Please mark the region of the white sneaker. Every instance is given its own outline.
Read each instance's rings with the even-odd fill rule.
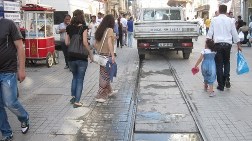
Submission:
[[[209,96],[210,97],[214,97],[215,95],[214,91],[213,93],[212,91]]]
[[[98,102],[102,103],[106,101],[106,99],[101,98],[97,99],[96,97],[96,102]]]
[[[118,90],[113,90],[108,96],[110,97],[116,95],[118,92]]]

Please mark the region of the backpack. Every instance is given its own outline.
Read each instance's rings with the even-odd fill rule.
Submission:
[[[88,50],[84,47],[82,35],[83,32],[81,32],[83,28],[83,26],[81,26],[81,28],[79,30],[78,34],[76,34],[72,35],[71,39],[70,40],[70,44],[68,48],[68,55],[72,57],[81,59],[85,59],[87,58],[89,54]]]

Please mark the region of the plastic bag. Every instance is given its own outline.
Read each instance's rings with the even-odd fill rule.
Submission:
[[[247,36],[247,39],[250,39],[251,37],[249,33]]]
[[[249,72],[249,68],[247,63],[244,57],[240,51],[237,53],[237,67],[236,71],[238,75],[245,74],[243,73],[248,73]]]
[[[241,30],[238,35],[241,42],[242,41],[244,40],[244,34]]]

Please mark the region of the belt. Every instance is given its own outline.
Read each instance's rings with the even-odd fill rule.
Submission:
[[[231,44],[223,42],[219,42],[221,43],[215,43],[215,45],[222,46],[233,46]]]

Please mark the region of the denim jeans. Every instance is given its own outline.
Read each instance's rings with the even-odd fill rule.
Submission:
[[[221,43],[219,44],[215,44],[215,47],[217,52],[215,57],[216,67],[217,80],[218,84],[220,87],[224,87],[225,83],[225,81],[230,81],[230,57],[231,45],[227,44],[223,44]]]
[[[63,40],[62,42],[61,40],[61,48],[63,52],[65,60],[65,63],[67,67],[68,65],[68,48]]]
[[[132,47],[133,37],[133,32],[128,32],[128,47]]]
[[[20,103],[17,98],[17,77],[16,73],[0,73],[0,129],[2,133],[3,136],[8,136],[12,134],[12,132],[8,119],[6,111],[4,107],[6,107],[13,113],[17,116],[19,121],[22,122],[26,122],[28,118],[28,114],[21,104]]]
[[[80,100],[81,94],[82,94],[84,78],[85,74],[88,64],[88,62],[86,61],[81,60],[77,60],[75,61],[69,61],[69,66],[73,75],[73,77],[71,87],[71,96],[75,97],[75,101],[77,104]]]

